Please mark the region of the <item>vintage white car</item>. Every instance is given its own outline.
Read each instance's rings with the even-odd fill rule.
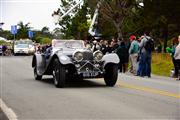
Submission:
[[[35,47],[32,42],[33,41],[22,40],[18,40],[20,41],[15,41],[14,46],[14,55],[21,54],[27,54],[28,55],[36,53],[35,52]]]
[[[43,75],[52,75],[53,77],[54,83],[56,87],[65,87],[67,79],[74,79],[78,77],[85,78],[104,78],[104,80],[107,86],[114,86],[117,80],[118,76],[118,66],[119,60],[118,56],[114,53],[105,55],[100,51],[95,51],[94,53],[90,50],[85,48],[84,42],[81,40],[53,40],[52,42],[52,46],[46,49],[46,51],[42,53],[35,53],[32,60],[32,66],[34,70],[34,76],[36,80],[41,80]]]

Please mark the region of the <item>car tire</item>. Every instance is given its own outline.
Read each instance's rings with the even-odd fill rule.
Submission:
[[[66,78],[66,74],[65,67],[61,65],[58,59],[56,59],[54,60],[53,69],[53,75],[54,85],[58,88],[64,88],[65,86]]]
[[[34,70],[34,76],[35,80],[41,80],[42,79],[42,75],[38,75],[37,71],[37,67],[35,65]]]
[[[106,66],[105,69],[104,80],[106,84],[106,86],[112,87],[116,84],[118,76],[118,66],[115,64],[110,64]]]

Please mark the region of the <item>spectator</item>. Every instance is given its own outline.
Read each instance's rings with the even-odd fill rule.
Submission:
[[[152,49],[147,49],[147,47],[145,46],[150,45],[149,42],[150,41],[152,41],[152,39],[149,35],[149,32],[146,32],[143,37],[140,44],[140,58],[139,65],[140,67],[138,69],[137,75],[144,77],[145,76],[151,77],[151,65],[152,53]]]
[[[119,46],[118,41],[117,40],[113,40],[111,43],[112,47],[112,51],[116,51],[116,50]]]
[[[178,37],[178,41],[179,43],[176,48],[174,56],[175,61],[176,61],[178,71],[179,73],[180,68],[180,34]],[[178,80],[180,80],[179,74],[178,75],[177,81]]]
[[[176,48],[178,44],[178,39],[179,38],[175,37],[172,39],[172,43],[173,42],[171,47],[167,47],[166,50],[169,54],[170,52],[171,58],[172,56],[172,60],[174,67],[174,73],[173,77],[177,78],[178,76],[178,66],[174,57],[174,56],[176,49]]]
[[[100,50],[100,46],[98,42],[95,40],[93,42],[92,49],[93,53],[94,52],[98,50]]]
[[[106,52],[106,48],[105,41],[101,40],[100,39],[99,47],[100,45],[100,50],[103,54],[107,54],[104,52]]]
[[[126,68],[128,61],[128,51],[127,47],[126,47],[124,42],[122,41],[116,51],[117,55],[118,55],[120,60],[119,65],[120,72],[121,72],[125,73],[126,71],[127,66]]]
[[[138,64],[137,59],[138,59],[139,45],[137,39],[136,41],[136,36],[133,35],[131,36],[130,37],[131,44],[129,50],[130,61],[131,67],[130,68],[130,72],[134,74],[137,74],[137,70]]]
[[[7,49],[7,47],[8,46],[4,45],[2,47],[2,55],[5,56],[5,53]]]

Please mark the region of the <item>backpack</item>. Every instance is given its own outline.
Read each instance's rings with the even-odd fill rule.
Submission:
[[[145,43],[144,47],[146,51],[150,52],[154,50],[154,42],[152,38],[146,38],[147,40]]]

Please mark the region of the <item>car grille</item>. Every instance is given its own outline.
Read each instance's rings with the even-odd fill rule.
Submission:
[[[85,51],[87,52],[83,52],[83,60],[93,60],[93,54],[94,53],[90,52]]]
[[[84,71],[89,72],[96,71],[100,71],[100,69],[94,67],[92,63],[88,62],[84,63],[81,63],[82,68],[81,66],[79,70],[80,71]]]

